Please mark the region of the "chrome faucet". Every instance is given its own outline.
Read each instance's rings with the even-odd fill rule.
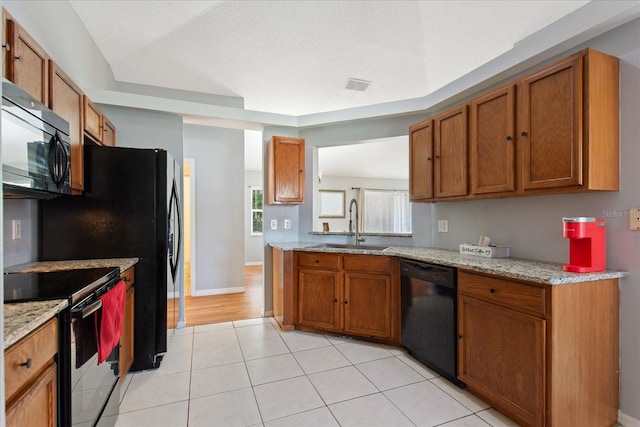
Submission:
[[[355,198],[350,201],[349,208],[349,233],[353,233],[352,213],[352,209],[355,204],[355,218],[356,222],[355,227],[355,245],[358,246],[361,242],[365,241],[365,238],[359,235],[359,229],[358,225],[359,223],[358,206],[357,201]]]

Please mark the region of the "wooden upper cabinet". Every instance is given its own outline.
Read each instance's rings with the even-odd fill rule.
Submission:
[[[22,27],[5,12],[2,13],[6,16],[6,41],[5,45],[6,77],[15,84],[23,89],[32,96],[43,104],[48,106],[48,62],[49,58],[47,54],[26,32]]]
[[[467,127],[466,106],[455,108],[433,118],[433,179],[429,176],[428,164],[418,159],[428,157],[429,119],[410,127],[410,192],[412,201],[448,200],[549,194],[590,191],[619,191],[619,59],[592,49],[585,49],[560,61],[517,79],[506,85],[469,101],[468,168],[467,163]],[[433,194],[428,193],[433,180]]]
[[[582,149],[583,140],[582,135],[583,93],[582,67],[583,55],[575,55],[559,63],[522,79],[522,110],[520,132],[522,144],[522,182],[524,190],[542,188],[581,185],[583,164]]]
[[[64,119],[69,122],[69,127],[71,151],[71,184],[73,192],[81,193],[84,189],[84,174],[83,111],[83,94],[81,90],[62,70],[54,61],[49,61],[49,87],[50,91],[49,100],[49,107],[56,113]]]
[[[302,204],[304,201],[305,185],[305,140],[300,138],[273,136],[268,145],[268,177],[267,204]]]
[[[433,198],[433,121],[429,119],[411,126],[409,132],[409,188],[410,200],[415,201],[421,201],[428,200]]]
[[[443,198],[457,196],[464,196],[468,194],[468,170],[467,151],[468,145],[467,122],[467,105],[465,104],[437,116],[433,119],[434,125],[434,185],[436,198]]]
[[[107,116],[103,116],[103,139],[102,141],[104,146],[116,146],[116,131],[115,127],[112,122],[108,120]]]
[[[83,118],[84,126],[84,130],[87,136],[88,136],[96,142],[101,144],[103,139],[103,117],[99,109],[93,104],[89,98],[85,94],[84,99],[84,114]]]
[[[522,149],[522,186],[524,190],[570,187],[580,190],[619,190],[619,59],[591,49],[586,49],[540,71],[524,77],[521,84],[522,92],[522,103],[519,118],[518,131]]]
[[[475,99],[470,103],[470,170],[471,194],[478,194],[508,192],[515,191],[516,187],[515,176],[516,171],[515,158],[515,84],[511,84]]]

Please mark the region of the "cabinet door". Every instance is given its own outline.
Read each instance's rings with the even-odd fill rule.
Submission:
[[[324,270],[300,269],[298,279],[298,323],[306,326],[323,329],[336,330],[341,329],[341,306],[340,302],[342,297],[340,290],[340,276],[338,271],[332,270]]]
[[[131,286],[126,293],[125,307],[122,328],[123,332],[120,341],[120,374],[119,374],[121,382],[129,371],[133,363],[134,357],[134,317],[135,295],[135,289]]]
[[[409,133],[409,145],[410,149],[409,168],[409,184],[410,200],[427,200],[433,198],[433,121],[427,120],[411,127]]]
[[[344,329],[346,333],[367,336],[389,338],[391,334],[391,301],[392,281],[390,276],[377,274],[345,272],[344,297],[342,303],[344,307]]]
[[[8,39],[11,47],[8,66],[9,79],[43,104],[48,106],[48,56],[44,50],[24,31],[24,29],[10,18],[7,22],[9,34]]]
[[[102,114],[95,105],[91,101],[85,94],[84,99],[84,108],[83,112],[84,114],[83,119],[85,132],[97,143],[102,143],[103,135],[102,131],[103,127],[102,118]]]
[[[50,92],[49,101],[49,107],[64,119],[69,122],[69,127],[71,151],[71,182],[72,190],[79,192],[84,191],[84,154],[83,150],[84,146],[83,141],[83,94],[80,88],[59,68],[55,62],[49,60],[49,70],[50,74],[49,81]]]
[[[523,79],[522,84],[523,99],[520,134],[522,149],[522,180],[524,189],[532,189],[582,185],[582,118],[583,114],[582,75],[582,55],[576,55],[557,64]]]
[[[116,141],[115,126],[103,115],[103,145],[108,146],[116,146]]]
[[[458,369],[460,378],[473,391],[522,425],[529,426],[543,426],[545,421],[545,320],[477,300],[460,294],[458,307],[459,325]]]
[[[57,421],[56,416],[57,399],[56,390],[57,379],[56,368],[56,363],[51,363],[33,383],[14,401],[7,406],[6,411],[6,423],[7,427],[41,426],[54,427]]]
[[[515,85],[511,84],[472,101],[470,108],[470,168],[471,190],[472,194],[482,194],[515,191],[515,137],[514,133],[515,119]]]
[[[467,149],[468,145],[467,124],[467,106],[463,105],[434,118],[434,149],[435,155],[434,172],[435,198],[439,198],[468,195],[468,185],[467,180],[468,174]]]
[[[305,143],[304,139],[274,136],[269,143],[268,160],[268,174],[269,185],[267,199],[269,204],[300,204],[304,202],[304,181]]]

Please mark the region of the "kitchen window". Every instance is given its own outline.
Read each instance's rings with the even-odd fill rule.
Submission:
[[[263,193],[262,188],[251,188],[251,235],[263,235]]]
[[[364,189],[360,191],[363,209],[363,232],[368,233],[411,233],[411,206],[409,200],[409,193],[405,190],[380,190]]]

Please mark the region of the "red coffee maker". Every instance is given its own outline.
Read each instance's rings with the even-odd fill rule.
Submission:
[[[593,272],[606,270],[606,245],[605,220],[591,217],[573,217],[569,218],[563,217],[563,236],[570,239],[570,263],[563,266],[564,271],[573,272]]]

